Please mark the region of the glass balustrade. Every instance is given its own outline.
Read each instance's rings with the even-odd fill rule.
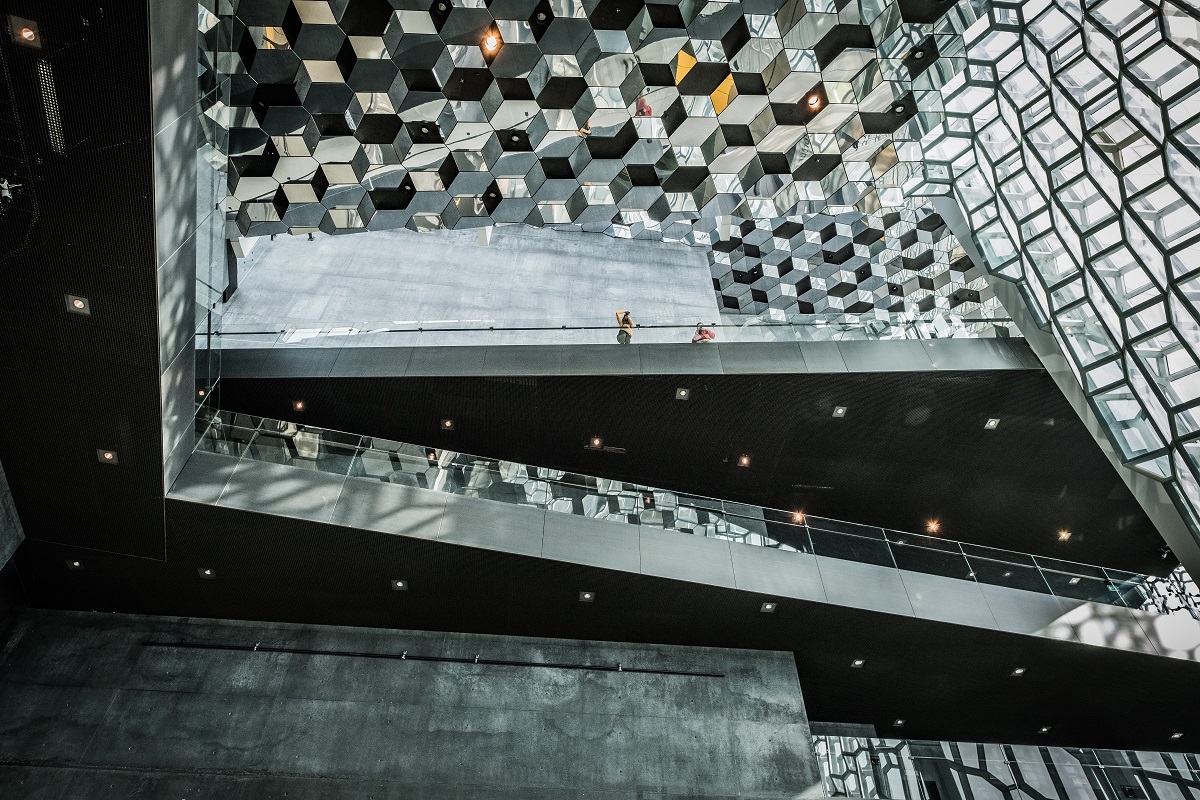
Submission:
[[[779,549],[1057,596],[1062,598],[1166,613],[1185,612],[1200,620],[1200,592],[1181,569],[1165,579],[928,536],[751,505],[443,449],[364,436],[238,413],[203,411],[198,420],[198,450],[340,475],[355,479],[379,481],[624,524],[657,528],[744,544]]]
[[[348,321],[332,326],[327,323],[293,324],[278,329],[267,325],[227,324],[215,335],[223,348],[382,346],[560,345],[565,344],[615,344],[616,324],[566,325],[533,324],[521,327],[484,319],[469,320],[411,321]],[[777,320],[745,315],[719,315],[717,319],[690,321],[637,318],[632,342],[639,344],[690,343],[700,321],[716,338],[700,344],[789,341],[808,342],[919,339],[1020,337],[1011,319],[977,319],[951,316],[928,320],[908,319],[903,315],[891,315],[886,319],[846,320],[842,318],[821,319],[812,315]]]

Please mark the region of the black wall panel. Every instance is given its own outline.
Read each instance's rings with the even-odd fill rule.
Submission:
[[[678,376],[565,376],[501,378],[224,379],[221,398],[223,408],[347,431],[590,474],[921,533],[929,519],[938,518],[942,537],[1139,572],[1163,573],[1179,562],[1161,557],[1162,539],[1047,374],[1039,369],[965,372]],[[593,434],[619,453],[584,448]],[[677,386],[690,389],[689,401],[675,400]],[[844,419],[831,416],[835,405],[849,408]],[[454,431],[441,430],[440,419],[454,418]],[[749,469],[736,465],[741,453],[752,457]],[[1069,541],[1059,541],[1057,531],[1065,528],[1073,533]],[[996,431],[983,426],[992,417],[1002,419]],[[293,411],[295,399],[305,400],[304,413]]]

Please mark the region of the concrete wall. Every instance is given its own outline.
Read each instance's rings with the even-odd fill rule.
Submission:
[[[447,798],[614,800],[628,798],[788,798],[821,793],[809,728],[791,654],[414,632],[34,611],[24,611],[0,655],[0,797],[13,798]],[[145,640],[284,646],[296,648],[545,662],[597,664],[724,673],[724,678],[392,660],[347,656],[144,647]]]
[[[0,465],[0,568],[6,564],[24,538],[23,532],[12,495],[2,467]]]

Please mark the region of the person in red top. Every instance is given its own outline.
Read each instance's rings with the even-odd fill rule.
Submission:
[[[691,340],[691,343],[706,343],[715,341],[715,332],[708,328],[702,323],[697,323],[696,330]]]

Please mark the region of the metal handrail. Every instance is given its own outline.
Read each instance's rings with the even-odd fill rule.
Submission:
[[[214,411],[204,406],[197,418],[198,448],[259,460],[300,465],[348,476],[395,482],[449,493],[508,502],[617,522],[673,530],[741,543],[945,576],[951,578],[1033,591],[1076,601],[1087,601],[1166,614],[1185,612],[1200,620],[1200,591],[1181,566],[1164,578],[918,534],[753,505],[414,444],[381,439],[226,411]]]

